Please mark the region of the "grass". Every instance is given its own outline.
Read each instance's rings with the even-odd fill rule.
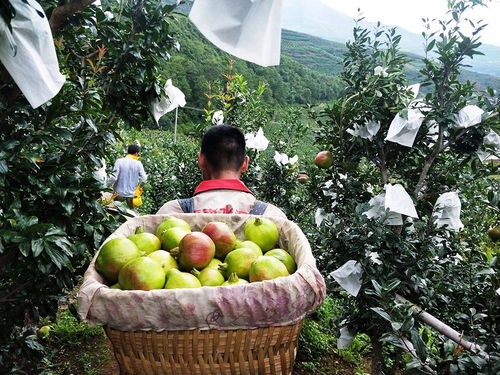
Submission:
[[[311,316],[306,318],[299,339],[299,350],[297,355],[296,370],[296,374],[313,374],[317,375],[338,374],[355,374],[360,375],[366,373],[367,363],[367,359],[371,350],[368,336],[362,334],[358,334],[349,348],[344,350],[336,349],[337,333],[339,328],[337,324],[341,311],[337,300],[328,295],[323,304]]]
[[[51,325],[52,329],[49,337],[43,342],[47,348],[47,353],[41,363],[41,375],[65,375],[69,374],[78,375],[102,375],[106,373],[104,369],[112,358],[112,354],[103,330],[101,327],[91,327],[79,321],[67,310],[60,310],[57,315],[56,322]]]

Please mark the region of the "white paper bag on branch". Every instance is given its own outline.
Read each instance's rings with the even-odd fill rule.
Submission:
[[[168,79],[164,87],[162,95],[159,99],[155,99],[151,102],[150,107],[154,118],[157,123],[161,117],[167,113],[172,111],[179,107],[184,107],[186,104],[185,96],[183,92],[178,88],[172,84],[172,80]]]
[[[434,222],[438,228],[447,225],[448,227],[456,232],[460,231],[464,226],[460,219],[461,203],[457,192],[448,192],[440,195],[437,200],[434,206],[433,218],[434,216],[435,218]]]
[[[374,136],[377,134],[381,126],[380,122],[370,121],[366,121],[364,125],[360,125],[356,124],[354,125],[353,129],[347,129],[346,132],[354,136],[360,137],[372,141]]]
[[[283,0],[196,0],[189,15],[190,19],[204,36],[216,46],[226,52],[244,60],[263,66],[279,65],[280,59],[281,33],[281,21]]]
[[[496,149],[500,150],[500,135],[498,135],[495,131],[491,130],[489,130],[489,132],[484,136],[483,141],[484,146],[494,149]]]
[[[475,105],[467,105],[459,111],[458,115],[456,115],[456,122],[455,124],[457,128],[467,128],[479,124],[482,120],[482,116],[484,112],[482,109]]]
[[[399,213],[399,214],[415,218],[419,218],[415,208],[413,201],[409,195],[401,184],[388,184],[384,186],[386,190],[385,207],[386,211],[388,209],[393,212]]]
[[[362,274],[363,272],[360,264],[354,260],[350,260],[336,270],[330,273],[330,276],[334,278],[340,286],[353,296],[356,297],[359,292],[361,288],[362,282]]]
[[[409,108],[407,111],[407,118],[398,113],[391,123],[385,140],[388,141],[400,144],[407,147],[412,147],[416,136],[425,117],[418,108]]]
[[[340,328],[340,336],[337,341],[337,349],[348,349],[351,345],[355,336],[354,333],[349,330],[348,327],[344,326],[344,327]]]
[[[393,225],[397,226],[403,224],[402,215],[396,212],[386,211],[385,206],[385,193],[381,193],[371,199],[368,203],[370,205],[370,209],[362,213],[364,215],[371,219],[377,219],[384,218],[384,225]]]
[[[65,77],[60,72],[51,30],[46,16],[41,6],[35,0],[11,0],[11,4],[15,10],[15,16],[11,21],[12,35],[15,45],[16,53],[12,54],[12,40],[4,36],[0,37],[0,60],[9,73],[32,107],[36,108],[51,99],[59,92],[65,81]]]

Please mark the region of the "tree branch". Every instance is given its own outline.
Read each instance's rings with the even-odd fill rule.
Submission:
[[[51,15],[49,22],[50,27],[53,34],[63,25],[67,18],[80,11],[96,1],[97,0],[71,0],[70,2],[64,5],[58,7],[54,9]]]
[[[384,186],[388,183],[389,179],[387,167],[386,162],[386,156],[383,145],[379,148],[378,152],[380,160],[379,164],[378,165],[380,169],[382,176],[382,182]]]
[[[414,190],[414,195],[418,198],[418,194],[422,188],[430,168],[434,161],[442,150],[442,146],[444,133],[444,127],[439,124],[439,130],[438,139],[436,143],[436,146],[433,152],[429,156],[426,160],[423,167],[418,181]]]
[[[439,125],[439,133],[438,140],[436,146],[434,150],[429,156],[425,162],[417,184],[414,191],[415,197],[416,195],[418,200],[418,193],[421,191],[430,168],[435,160],[439,154],[457,142],[461,138],[470,130],[474,128],[474,126],[462,129],[454,138],[443,144],[443,127]],[[498,116],[499,112],[493,112],[486,117],[483,121],[485,121],[493,117]]]

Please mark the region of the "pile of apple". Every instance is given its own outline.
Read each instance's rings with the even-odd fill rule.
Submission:
[[[297,268],[293,257],[283,249],[275,248],[279,239],[279,233],[275,223],[269,219],[261,217],[248,219],[244,226],[245,240],[238,240],[232,230],[223,222],[208,222],[200,232],[191,231],[190,224],[179,218],[169,216],[157,227],[156,234],[143,232],[141,228],[137,228],[136,234],[123,238],[112,239],[103,245],[96,260],[96,269],[109,283],[112,288],[127,290],[146,290],[157,289],[196,288],[204,286],[231,286],[272,279],[292,274]]]

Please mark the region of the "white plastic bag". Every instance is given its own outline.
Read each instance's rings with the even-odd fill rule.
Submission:
[[[263,66],[279,65],[281,40],[281,20],[283,0],[196,0],[189,15],[190,20],[196,25],[199,30],[206,38],[220,49],[237,57]]]
[[[52,98],[59,92],[65,81],[65,77],[60,72],[51,31],[47,18],[41,6],[35,0],[10,0],[15,10],[15,16],[11,21],[13,39],[18,53],[12,54],[12,44],[3,34],[0,38],[0,59],[3,64],[33,108],[38,107]]]

